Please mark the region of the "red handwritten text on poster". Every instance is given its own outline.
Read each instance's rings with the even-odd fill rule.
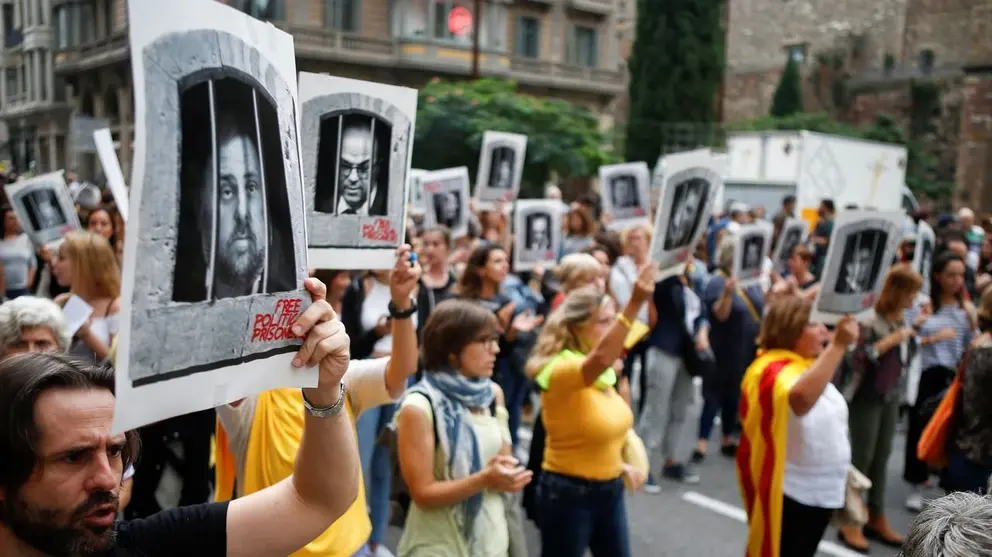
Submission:
[[[288,339],[297,337],[291,332],[291,327],[301,313],[302,299],[286,299],[277,301],[275,309],[272,313],[259,313],[255,315],[252,332],[251,342],[269,342]]]
[[[398,239],[398,233],[392,225],[390,219],[383,218],[379,218],[372,224],[362,224],[362,235],[363,239],[369,240],[389,242],[396,242]]]
[[[429,193],[439,193],[441,190],[441,184],[437,182],[433,182],[423,186],[424,190]]]

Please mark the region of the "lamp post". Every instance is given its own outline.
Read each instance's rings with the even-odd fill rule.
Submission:
[[[474,0],[473,18],[472,59],[471,79],[476,80],[480,78],[480,70],[479,66],[480,52],[480,34],[482,14],[482,0]]]

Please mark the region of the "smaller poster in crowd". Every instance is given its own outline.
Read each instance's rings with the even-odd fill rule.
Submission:
[[[652,260],[658,264],[660,269],[659,279],[683,272],[685,265],[705,231],[713,208],[713,200],[723,186],[722,173],[708,151],[700,152],[666,160],[664,181],[656,215],[651,247]]]
[[[874,316],[874,305],[883,285],[885,276],[893,263],[901,237],[900,230],[904,215],[901,211],[881,212],[870,210],[849,210],[838,213],[835,219],[819,290],[810,320],[834,324],[846,315],[852,315],[861,323],[869,322]]]
[[[299,112],[294,44],[290,35],[222,3],[205,0],[172,0],[164,12],[158,0],[129,0],[128,9],[135,103],[135,146],[131,204],[135,210],[127,229],[123,275],[121,325],[116,358],[116,407],[113,430],[121,432],[175,416],[218,406],[272,388],[315,386],[317,369],[294,369],[290,362],[302,343],[289,329],[311,300],[302,283],[308,275],[303,178],[300,161]]]
[[[519,191],[526,157],[527,136],[513,133],[486,131],[483,138],[477,175],[475,195],[477,200],[477,205],[480,210],[487,210],[492,208],[497,201],[508,202],[516,199]]]
[[[612,218],[610,228],[619,230],[637,222],[643,222],[649,220],[650,206],[650,187],[651,173],[646,163],[641,162],[600,166],[598,171],[599,176],[603,211],[610,214]]]
[[[120,215],[125,223],[128,219],[128,197],[126,184],[109,128],[102,128],[93,132],[94,143],[109,187]]]
[[[557,200],[531,199],[529,200],[518,200],[514,203],[515,217],[514,231],[516,231],[515,238],[513,265],[515,271],[529,271],[539,264],[547,269],[556,264],[561,245],[561,214],[560,205]]]
[[[404,242],[408,183],[417,103],[417,90],[320,74],[301,72],[299,78],[302,119],[301,137],[310,263],[316,269],[386,269],[393,267],[395,249]]]
[[[60,242],[64,235],[80,228],[73,201],[65,182],[62,170],[30,178],[19,180],[4,186],[5,192],[24,231],[36,246],[52,246]]]
[[[775,249],[772,259],[775,271],[784,276],[788,271],[788,262],[797,246],[803,245],[807,240],[809,229],[809,225],[805,220],[796,218],[790,218],[785,220],[784,224],[779,232]]]
[[[422,178],[424,190],[424,198],[426,211],[424,224],[427,228],[435,226],[446,226],[453,238],[457,238],[468,234],[468,227],[469,209],[468,205],[470,188],[469,183],[468,167],[457,167],[429,172]]]
[[[734,253],[732,276],[737,277],[739,288],[747,288],[761,282],[764,268],[764,263],[770,251],[772,229],[767,225],[759,223],[742,226],[735,236],[736,245]]]
[[[922,289],[923,293],[929,295],[931,275],[934,255],[936,247],[936,237],[933,228],[924,220],[920,220],[917,226],[916,239],[914,250],[913,265],[915,270],[919,273],[923,280],[923,285]]]
[[[409,173],[408,186],[409,195],[408,200],[410,210],[413,215],[422,216],[425,214],[425,206],[423,184],[423,178],[428,172],[422,169],[411,169]]]

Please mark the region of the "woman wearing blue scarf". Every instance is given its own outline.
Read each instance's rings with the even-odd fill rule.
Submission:
[[[502,493],[518,492],[530,481],[532,473],[523,468],[512,455],[510,438],[502,392],[491,379],[499,348],[499,326],[494,314],[480,305],[463,300],[447,300],[436,307],[423,330],[422,359],[426,371],[422,380],[409,389],[399,405],[396,428],[400,469],[413,501],[398,549],[399,557],[507,557],[510,550],[509,528]]]

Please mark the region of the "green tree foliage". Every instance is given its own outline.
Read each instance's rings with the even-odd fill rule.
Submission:
[[[617,162],[610,152],[604,152],[605,136],[600,132],[598,118],[588,109],[557,99],[536,98],[518,93],[514,82],[492,79],[483,79],[472,82],[448,82],[436,79],[420,89],[413,160],[413,167],[432,170],[466,165],[474,182],[484,132],[488,130],[516,133],[528,136],[526,163],[524,167],[521,191],[523,197],[537,197],[543,194],[543,187],[554,173],[560,178],[593,176],[600,165]]]
[[[630,71],[628,125],[625,145],[627,161],[644,161],[653,167],[661,150],[661,126],[667,123],[712,123],[716,117],[716,93],[724,71],[723,36],[721,25],[724,0],[638,0],[636,36],[628,66]]]
[[[798,64],[793,56],[789,56],[773,98],[770,114],[774,117],[786,117],[803,111],[803,97],[801,76]]]
[[[871,125],[861,127],[832,119],[827,113],[798,113],[781,118],[767,117],[743,123],[734,128],[742,131],[801,130],[894,144],[906,145],[908,156],[906,175],[906,185],[917,195],[922,194],[935,201],[941,202],[949,199],[953,191],[953,183],[941,178],[939,159],[918,141],[910,139],[894,119],[883,113],[878,114]]]

